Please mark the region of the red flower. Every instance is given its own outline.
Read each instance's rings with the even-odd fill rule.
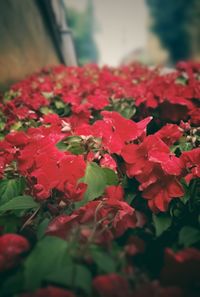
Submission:
[[[137,144],[133,144],[125,145],[123,149],[121,154],[127,164],[127,175],[130,177],[136,176],[146,171],[148,171],[148,172],[152,170],[154,165],[150,162],[149,161],[149,156],[156,152],[161,153],[161,152],[170,154],[169,153],[169,149],[167,145],[156,136],[152,135],[146,137],[142,143],[138,145]]]
[[[18,264],[22,255],[29,250],[30,246],[29,243],[26,238],[16,234],[5,234],[1,236],[0,237],[0,272],[12,268]]]
[[[73,128],[77,127],[82,124],[88,123],[89,122],[90,114],[89,107],[91,106],[87,103],[83,104],[73,105],[72,110],[73,114],[68,118],[69,122]]]
[[[49,235],[54,235],[62,238],[65,239],[69,236],[72,230],[78,227],[78,214],[73,214],[69,216],[64,214],[58,216],[50,222],[46,232]]]
[[[35,163],[37,168],[31,173],[31,177],[35,177],[38,183],[34,187],[38,199],[47,199],[51,191],[55,188],[65,193],[66,195],[66,199],[71,199],[72,201],[75,197],[75,201],[81,200],[84,193],[86,189],[86,185],[82,183],[78,185],[78,180],[84,176],[86,165],[84,161],[82,156],[68,155],[63,155],[63,158],[59,160],[59,158],[56,159],[48,157],[51,155],[41,154],[36,158]]]
[[[127,280],[121,276],[116,274],[110,274],[108,275],[101,275],[96,277],[93,281],[93,286],[95,290],[95,292],[97,292],[100,297],[128,297],[132,296],[129,285]]]
[[[109,104],[108,96],[104,90],[96,89],[94,93],[94,94],[87,96],[87,101],[91,104],[92,108],[97,109],[95,110],[100,110],[102,109]]]
[[[180,159],[171,154],[167,145],[155,135],[151,135],[146,137],[142,143],[138,145],[132,144],[125,146],[122,151],[122,157],[126,160],[127,175],[131,177],[135,176],[140,183],[139,189],[143,191],[142,196],[148,200],[149,207],[154,211],[166,211],[169,203],[173,198],[180,197],[184,195],[183,189],[177,177],[181,176],[182,168],[182,163]]]
[[[153,281],[155,282],[141,284],[138,288],[136,288],[131,296],[132,297],[146,297],[150,296],[161,297],[195,297],[195,296],[188,294],[190,295],[185,294],[185,293],[181,288],[172,286],[166,287],[161,287],[161,286],[158,281]]]
[[[118,112],[112,112],[104,111],[101,113],[103,116],[104,122],[110,124],[115,134],[119,136],[122,142],[123,143],[131,141],[137,139],[137,138],[142,136],[146,129],[147,124],[151,121],[152,117],[149,117],[140,122],[136,123],[131,120],[123,118]]]
[[[34,193],[39,200],[47,199],[55,188],[65,193],[67,198],[73,200],[80,200],[86,188],[84,185],[76,185],[79,179],[84,176],[86,165],[83,156],[77,156],[67,152],[62,152],[56,147],[56,143],[62,139],[63,137],[62,133],[50,128],[39,127],[41,128],[36,128],[29,129],[27,134],[21,132],[9,134],[6,139],[14,146],[18,146],[16,158],[20,174],[26,176]]]
[[[107,121],[107,122],[103,120],[97,120],[92,127],[93,128],[93,132],[96,137],[100,137],[102,140],[102,148],[110,153],[114,153],[118,154],[120,153],[124,143],[120,136],[113,126],[112,123]]]
[[[45,124],[50,124],[54,126],[58,126],[61,125],[61,121],[62,121],[60,117],[56,114],[49,113],[49,114],[43,116],[42,122]]]
[[[57,188],[62,191],[64,192],[65,191],[65,187],[67,187],[67,183],[74,185],[78,182],[78,180],[84,176],[86,167],[86,164],[82,155],[74,155],[68,154],[63,157],[60,161],[58,165],[59,169],[57,178],[58,182]],[[79,190],[81,186],[83,190],[83,188],[81,185],[79,188]]]
[[[165,263],[163,268],[161,272],[161,280],[164,285],[175,285],[185,287],[190,286],[192,287],[199,284],[200,266],[200,253],[197,249],[191,248],[187,248],[183,250],[176,253],[172,251],[172,250],[168,248],[165,252]]]
[[[105,192],[105,196],[109,198],[110,199],[122,200],[124,199],[124,195],[125,195],[123,187],[120,185],[116,186],[112,185],[107,187],[106,186]]]
[[[126,242],[125,249],[124,247],[126,253],[130,256],[134,256],[141,253],[143,254],[145,251],[145,242],[143,240],[136,236],[130,236],[127,243]]]
[[[16,148],[13,147],[10,143],[5,140],[1,141],[0,142],[0,180],[3,176],[5,167],[12,162],[16,153]]]
[[[84,206],[74,212],[71,216],[65,215],[59,216],[52,221],[49,225],[47,230],[47,234],[51,235],[55,235],[64,238],[68,237],[70,234],[70,230],[79,226],[83,232],[82,234],[85,238],[85,227],[87,230],[87,237],[92,234],[95,227],[94,240],[100,242],[104,241],[111,240],[115,237],[121,236],[128,228],[132,228],[136,227],[137,221],[135,210],[131,207],[125,202],[114,199],[107,199],[105,198],[101,201],[93,201],[89,202]]]
[[[170,202],[173,198],[178,198],[183,196],[184,192],[183,188],[177,179],[174,175],[168,175],[164,174],[161,170],[158,170],[157,173],[156,181],[151,184],[144,189],[142,193],[142,196],[147,199],[148,199],[148,204],[151,209],[155,212],[159,211],[166,211]]]
[[[161,167],[164,173],[167,174],[171,175],[180,176],[182,172],[183,166],[182,161],[174,155],[171,152],[169,155],[169,153],[154,151],[150,151],[149,154],[149,161],[159,164],[160,164]]]
[[[78,135],[90,136],[91,135],[102,139],[102,145],[103,149],[104,149],[110,153],[120,154],[124,144],[140,137],[141,139],[146,133],[146,128],[147,124],[151,121],[151,116],[137,123],[123,117],[117,112],[112,112],[104,111],[100,113],[103,115],[103,120],[97,120],[92,126],[83,124],[85,125],[80,126],[75,130],[75,134]]]
[[[71,292],[67,290],[64,289],[51,286],[46,287],[48,288],[41,288],[36,291],[32,293],[26,293],[19,295],[22,297],[75,297],[75,295]]]
[[[100,160],[100,166],[102,167],[106,167],[111,169],[115,171],[116,171],[117,165],[115,160],[108,154],[104,154],[102,158]]]
[[[185,178],[188,183],[189,183],[191,179],[195,178],[199,178],[200,176],[200,148],[197,148],[187,152],[183,152],[181,156],[181,160],[182,160],[184,164],[186,169],[187,169],[188,173]]]
[[[153,135],[156,135],[164,142],[169,146],[170,146],[174,143],[179,140],[183,133],[179,126],[174,124],[167,124],[163,127],[156,133]]]
[[[13,145],[18,147],[22,147],[27,144],[29,139],[28,138],[28,137],[24,132],[20,131],[18,132],[14,132],[10,133],[5,137],[8,142]]]
[[[192,109],[190,113],[189,111],[190,119],[191,123],[196,126],[200,126],[200,108],[194,108],[193,111]]]
[[[75,184],[70,184],[72,183],[67,182],[65,188],[64,186],[64,191],[65,195],[63,200],[68,199],[66,200],[70,200],[74,202],[82,200],[83,196],[87,189],[87,185],[84,183],[78,183],[77,186],[75,182]]]

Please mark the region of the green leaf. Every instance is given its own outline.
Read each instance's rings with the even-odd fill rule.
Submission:
[[[180,230],[179,237],[179,244],[183,245],[185,247],[189,247],[197,243],[198,242],[200,242],[200,232],[199,230],[189,226],[185,226]]]
[[[129,119],[136,113],[136,109],[134,105],[134,100],[131,98],[122,98],[118,99],[115,99],[114,102],[111,98],[111,102],[110,105],[105,108],[107,110],[116,111],[122,115],[124,117],[128,119]]]
[[[37,231],[37,236],[38,240],[39,240],[45,236],[45,232],[49,223],[50,219],[46,218],[39,224]]]
[[[16,91],[10,90],[4,93],[3,102],[5,103],[11,100],[15,97],[20,95],[20,91]]]
[[[48,113],[53,113],[53,112],[50,108],[46,106],[42,106],[40,109],[40,112],[45,115],[50,114]]]
[[[59,100],[54,100],[54,104],[57,109],[65,108],[65,106],[64,102],[63,102]]]
[[[52,92],[42,92],[42,95],[47,99],[52,99],[54,97],[54,93]]]
[[[80,145],[82,144],[79,143],[74,143],[70,145],[69,145],[67,150],[71,152],[72,154],[79,155],[84,153],[85,151],[84,147]]]
[[[87,184],[87,190],[84,196],[84,203],[88,203],[87,202],[95,199],[103,194],[106,186],[106,177],[102,168],[95,163],[93,162],[87,164],[85,175],[80,181]]]
[[[91,253],[94,261],[100,270],[101,271],[107,273],[111,273],[116,271],[116,263],[112,257],[108,254],[105,252],[95,248],[91,250]]]
[[[111,169],[109,168],[102,168],[104,174],[106,179],[106,184],[109,185],[118,185],[119,181],[117,174]]]
[[[22,210],[36,208],[40,205],[36,202],[35,202],[31,196],[23,195],[25,196],[18,196],[10,200],[6,203],[0,206],[0,212],[4,212],[10,210]]]
[[[185,196],[181,197],[181,201],[185,204],[190,200],[190,196],[191,196],[190,192],[190,188],[189,187],[186,183],[184,179],[182,179],[182,182],[181,182],[184,189],[184,195]]]
[[[12,179],[4,179],[0,181],[0,204],[4,203],[15,197],[20,195],[23,194],[24,191],[26,186],[25,179],[22,177],[18,177],[20,178]]]
[[[185,142],[184,142],[180,144],[180,147],[181,151],[189,151],[193,148],[191,143]]]
[[[20,130],[21,127],[22,129],[22,124],[19,120],[18,122],[15,122],[10,128],[11,131],[15,130],[14,131]]]
[[[172,219],[169,215],[165,214],[161,214],[157,215],[153,214],[153,221],[156,233],[157,238],[158,237],[171,226],[172,220]]]
[[[4,131],[6,125],[5,122],[1,121],[0,122],[0,131]]]
[[[0,226],[3,226],[3,231],[4,235],[6,233],[16,233],[21,223],[21,218],[18,217],[12,214],[8,214],[10,215],[6,215],[0,216]]]
[[[135,107],[129,106],[131,107],[127,107],[122,110],[121,113],[122,116],[128,119],[132,118],[133,116],[136,112],[136,111]]]
[[[68,116],[70,114],[71,110],[70,106],[68,105],[70,104],[66,104],[60,100],[53,100],[52,104],[50,105],[52,108],[58,115],[63,116]]]
[[[54,269],[48,272],[44,279],[49,282],[52,282],[62,286],[67,286],[69,287],[73,285],[74,281],[76,267],[71,258],[71,257],[66,254],[61,257],[62,261],[57,261],[57,263],[55,263]]]
[[[70,257],[66,254],[62,259],[62,261],[55,263],[55,265],[51,271],[50,270],[48,275],[44,278],[46,281],[56,283],[57,285],[66,286],[72,288],[78,288],[80,289],[89,295],[90,295],[92,278],[90,271],[84,266],[79,264],[75,264]]]
[[[107,185],[117,185],[119,181],[118,178],[117,174],[112,170],[108,168],[103,168],[93,162],[87,164],[86,170],[85,172],[85,176],[78,181],[82,182],[87,184],[87,190],[84,196],[84,199],[76,204],[76,208],[80,207],[89,201],[91,201],[99,197],[103,194],[105,189]]]
[[[60,275],[59,272],[62,267],[65,267],[66,262],[65,261],[67,253],[67,242],[59,238],[55,237],[46,237],[39,241],[31,253],[26,260],[24,264],[24,273],[25,277],[24,284],[24,289],[29,290],[33,290],[41,286],[42,281],[50,279],[54,281],[58,280]],[[54,275],[54,277],[51,276]]]
[[[76,265],[75,273],[74,286],[79,288],[83,290],[87,295],[88,297],[91,293],[92,283],[92,277],[91,273],[85,266],[81,265]]]
[[[20,293],[23,286],[23,274],[22,270],[19,270],[4,280],[0,288],[1,297],[5,296],[6,297],[11,296],[15,296]]]
[[[61,141],[57,143],[56,146],[59,150],[63,151],[67,151],[69,146],[69,145],[65,143],[62,141]]]
[[[57,148],[62,151],[68,151],[72,152],[72,153],[77,155],[79,154],[83,154],[85,150],[81,142],[82,142],[82,138],[79,136],[70,136],[65,139],[61,141],[56,144]]]

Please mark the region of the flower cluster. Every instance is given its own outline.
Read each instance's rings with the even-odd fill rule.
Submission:
[[[81,67],[70,67],[60,66],[44,69],[16,84],[0,98],[0,288],[1,296],[37,297],[42,296],[84,297],[89,296],[112,297],[167,296],[198,297],[200,265],[200,239],[199,224],[200,200],[200,65],[192,62],[180,62],[169,74],[160,68],[151,68],[138,64],[115,68],[92,65]]]

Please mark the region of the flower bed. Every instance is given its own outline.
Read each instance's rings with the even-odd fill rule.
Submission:
[[[198,296],[200,268],[200,233],[199,229],[200,215],[200,147],[200,65],[181,62],[174,72],[163,75],[162,69],[151,69],[137,64],[120,68],[98,67],[94,65],[77,68],[60,66],[46,69],[14,85],[2,96],[0,106],[0,233],[0,296],[47,297],[98,296],[102,297],[185,296]]]

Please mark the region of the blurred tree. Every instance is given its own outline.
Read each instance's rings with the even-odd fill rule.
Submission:
[[[80,12],[74,9],[70,8],[67,9],[67,20],[70,28],[72,29],[75,46],[78,62],[81,66],[82,65],[89,62],[97,62],[98,60],[98,52],[96,44],[94,40],[94,33],[95,27],[94,12],[93,7],[92,0],[88,0],[87,6],[85,11],[84,12]]]
[[[161,43],[165,48],[169,50],[172,63],[174,63],[180,60],[191,58],[192,52],[192,47],[190,43],[191,33],[191,27],[190,25],[193,21],[193,15],[194,7],[197,3],[197,0],[175,0],[146,0],[148,5],[150,9],[150,13],[153,19],[152,24],[152,30],[157,34],[160,39]]]
[[[193,0],[192,2],[193,4],[190,8],[188,12],[188,17],[190,21],[188,27],[191,38],[191,43],[192,57],[195,61],[196,60],[200,61],[200,1],[198,0]]]

